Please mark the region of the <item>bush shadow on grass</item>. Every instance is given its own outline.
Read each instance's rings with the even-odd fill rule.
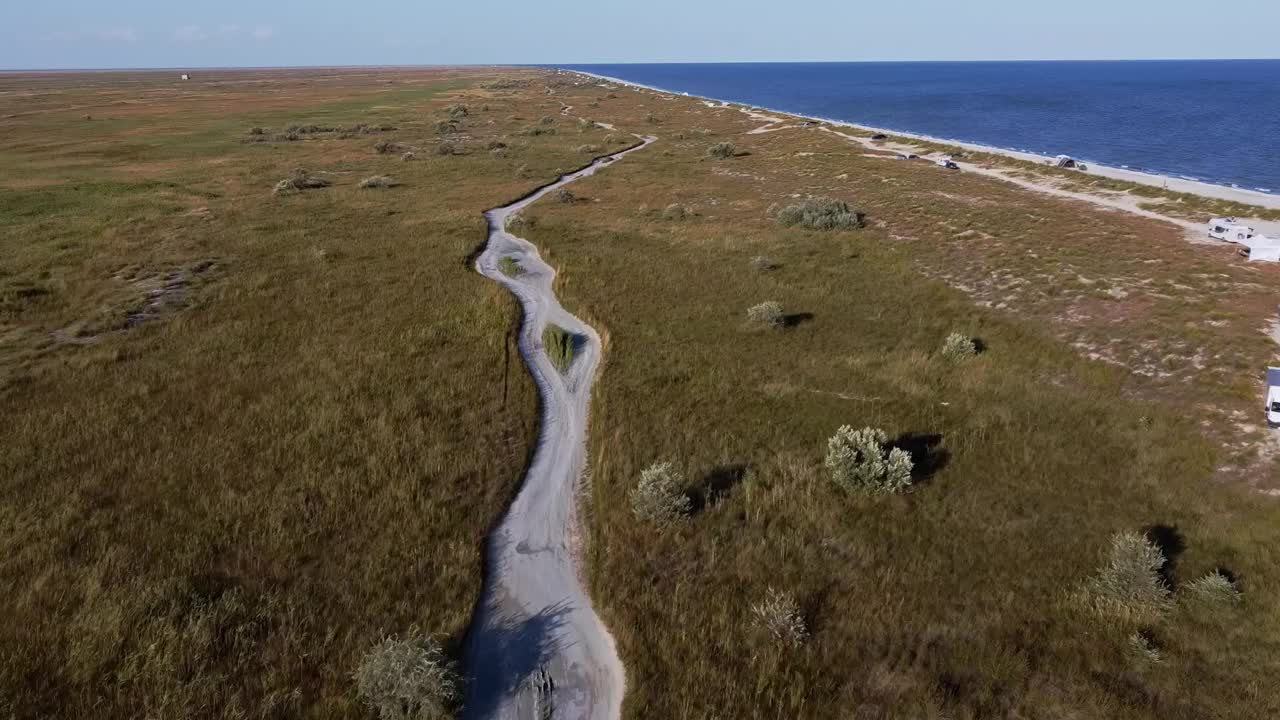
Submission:
[[[750,467],[744,464],[728,464],[717,466],[707,473],[698,484],[686,490],[684,494],[690,501],[690,514],[698,514],[715,505],[744,480]]]
[[[1159,573],[1164,582],[1171,588],[1176,586],[1176,570],[1179,559],[1186,549],[1186,538],[1175,525],[1155,524],[1144,529],[1143,533],[1146,538],[1160,550],[1165,558],[1165,563],[1160,569]]]
[[[972,337],[971,341],[973,345],[975,354],[980,355],[986,352],[989,347],[986,341],[979,337]]]
[[[793,313],[784,315],[782,319],[782,327],[789,329],[794,328],[806,323],[811,322],[814,318],[814,313],[803,312],[801,313]]]
[[[920,483],[928,481],[950,461],[950,451],[940,447],[943,437],[939,433],[907,432],[900,435],[888,444],[889,449],[900,449],[906,451],[912,458],[912,483]]]

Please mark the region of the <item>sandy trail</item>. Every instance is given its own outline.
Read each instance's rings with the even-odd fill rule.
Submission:
[[[656,138],[646,136],[641,144],[599,160],[514,203],[486,212],[488,243],[475,264],[481,274],[507,287],[521,303],[523,315],[518,347],[539,391],[542,408],[540,436],[522,486],[510,509],[489,538],[485,586],[466,644],[468,686],[463,717],[474,719],[521,719],[614,720],[619,717],[626,678],[612,638],[594,612],[579,576],[576,561],[576,490],[585,466],[585,439],[591,387],[602,349],[596,331],[561,307],[553,291],[554,270],[541,259],[534,245],[505,231],[507,219],[544,196],[652,143]],[[548,323],[559,325],[579,337],[575,357],[566,375],[557,371],[542,348],[542,332]],[[524,271],[511,278],[498,269],[502,257],[514,258]]]

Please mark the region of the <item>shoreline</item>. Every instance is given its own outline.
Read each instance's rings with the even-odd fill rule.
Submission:
[[[668,95],[683,96],[749,109],[754,109],[803,121],[819,122],[874,133],[882,133],[917,141],[949,145],[971,151],[988,153],[1043,165],[1054,156],[987,145],[980,143],[931,136],[919,133],[865,125],[848,121],[809,115],[730,100],[671,90],[575,69],[553,68],[560,72],[570,73],[630,87]],[[1209,199],[1233,202],[1269,210],[1280,210],[1280,194],[1271,193],[1151,172],[1108,166],[1072,156],[1089,167],[1087,171],[1079,171],[1081,175],[1130,182],[1165,190],[1171,193],[1185,193]]]

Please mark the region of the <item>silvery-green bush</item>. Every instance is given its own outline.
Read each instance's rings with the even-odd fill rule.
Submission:
[[[630,501],[634,515],[642,521],[661,527],[667,527],[683,520],[692,509],[691,499],[684,493],[684,478],[671,462],[656,463],[642,471],[638,484],[630,493]]]
[[[1107,562],[1085,585],[1085,591],[1094,610],[1100,614],[1117,618],[1142,622],[1157,618],[1172,606],[1171,593],[1160,573],[1167,560],[1160,548],[1143,535],[1132,531],[1124,531],[1113,536]]]
[[[859,430],[847,425],[839,428],[829,441],[824,465],[837,485],[848,490],[878,493],[894,493],[903,491],[911,484],[912,462],[910,454],[898,447],[886,451],[887,435],[883,430],[868,427]]]
[[[1240,601],[1241,593],[1232,580],[1219,571],[1215,571],[1183,585],[1182,589],[1190,598],[1207,603],[1234,603]]]
[[[359,697],[365,705],[376,712],[380,720],[442,720],[450,717],[460,698],[460,681],[451,663],[440,645],[430,637],[415,629],[404,637],[389,636],[365,654],[354,674]]]
[[[784,321],[784,312],[781,304],[775,301],[765,301],[749,308],[747,312],[747,319],[751,324],[768,327],[780,327]]]
[[[820,230],[843,229],[854,229],[863,227],[864,221],[862,213],[852,210],[847,203],[829,198],[810,198],[800,203],[786,206],[777,212],[776,219],[779,224],[785,227],[797,226],[802,228]]]

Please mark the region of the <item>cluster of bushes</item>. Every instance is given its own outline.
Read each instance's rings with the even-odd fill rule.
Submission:
[[[547,135],[554,135],[558,132],[555,127],[548,126],[542,125],[544,126],[532,126],[519,132],[521,135],[533,137]]]
[[[1131,531],[1123,531],[1113,536],[1105,562],[1094,575],[1087,579],[1076,595],[1081,604],[1099,618],[1122,627],[1140,627],[1131,632],[1127,639],[1131,652],[1142,661],[1157,663],[1162,660],[1160,649],[1147,629],[1162,620],[1181,599],[1203,606],[1221,607],[1240,603],[1242,595],[1234,580],[1222,571],[1216,570],[1182,585],[1176,594],[1164,574],[1168,559],[1160,545],[1147,535]]]
[[[864,213],[852,210],[846,202],[827,198],[810,198],[800,203],[787,206],[778,212],[776,219],[779,224],[785,227],[799,227],[816,230],[855,229],[864,227]]]
[[[409,150],[407,147],[394,142],[384,140],[376,143],[373,147],[376,154],[384,155],[387,154],[400,154]]]
[[[288,142],[300,140],[304,135],[331,134],[336,134],[341,138],[347,138],[358,135],[392,131],[397,130],[395,126],[388,124],[373,125],[361,123],[349,126],[332,126],[311,124],[299,125],[290,125],[280,132],[275,133],[266,128],[260,127],[253,127],[248,132],[248,136],[241,142],[250,143]]]

